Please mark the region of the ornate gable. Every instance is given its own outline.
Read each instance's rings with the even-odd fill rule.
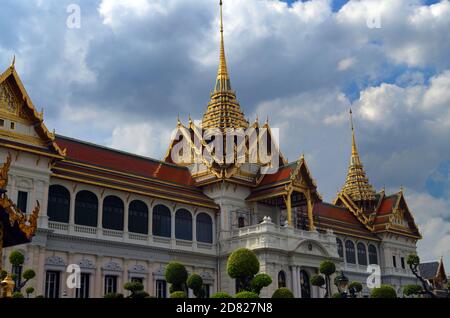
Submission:
[[[51,153],[60,157],[64,157],[65,152],[59,148],[55,141],[55,135],[47,129],[43,121],[43,112],[38,112],[33,104],[24,87],[13,65],[11,65],[4,73],[0,75],[0,138],[10,141],[28,145],[39,148],[43,148]]]

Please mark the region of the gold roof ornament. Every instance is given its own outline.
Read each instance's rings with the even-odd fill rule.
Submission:
[[[202,129],[217,128],[223,129],[228,128],[248,128],[249,122],[245,118],[236,97],[236,93],[231,89],[231,83],[227,67],[224,43],[223,14],[223,7],[222,0],[220,0],[220,60],[216,82],[207,110],[203,116],[202,125]]]
[[[13,57],[10,67],[11,68],[15,68],[16,56],[14,53]]]
[[[350,117],[352,133],[352,153],[345,184],[341,192],[346,194],[354,201],[374,201],[376,194],[366,175],[365,171],[361,162],[356,143],[355,132],[353,123],[352,110],[350,110]]]

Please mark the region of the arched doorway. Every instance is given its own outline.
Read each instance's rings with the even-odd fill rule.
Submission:
[[[311,290],[310,285],[309,276],[306,271],[302,270],[300,272],[301,296],[301,298],[311,298]]]

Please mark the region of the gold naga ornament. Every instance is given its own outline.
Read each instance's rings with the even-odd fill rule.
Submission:
[[[34,209],[30,215],[27,215],[21,211],[11,199],[7,196],[6,192],[6,188],[8,184],[8,174],[12,159],[11,155],[9,152],[6,161],[0,170],[0,207],[3,208],[8,215],[9,219],[10,226],[13,227],[16,222],[21,232],[25,234],[26,238],[29,239],[35,234],[37,227],[37,220],[39,215],[40,209],[40,205],[39,201],[36,201],[36,205]]]

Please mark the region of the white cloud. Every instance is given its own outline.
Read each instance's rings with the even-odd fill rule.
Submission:
[[[159,159],[163,159],[161,155],[165,153],[169,146],[169,143],[172,130],[160,125],[151,125],[147,123],[140,123],[138,124],[123,124],[114,128],[109,146],[113,148],[120,149],[133,153]]]
[[[347,58],[340,61],[339,60],[338,66],[338,70],[341,71],[345,71],[349,69],[351,67],[356,63],[356,59],[352,58]]]

